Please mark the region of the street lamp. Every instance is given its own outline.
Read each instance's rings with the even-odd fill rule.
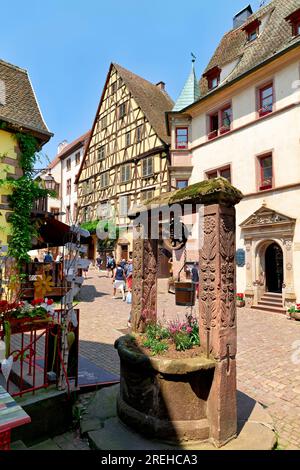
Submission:
[[[54,178],[51,174],[51,171],[49,171],[49,172],[43,179],[43,181],[47,190],[54,191],[56,187],[56,183]]]

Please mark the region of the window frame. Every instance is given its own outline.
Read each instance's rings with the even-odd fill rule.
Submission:
[[[129,131],[125,133],[125,148],[128,148],[131,144],[131,131]],[[129,142],[127,141],[128,139],[129,136]]]
[[[264,191],[275,188],[274,187],[274,173],[273,156],[273,152],[272,152],[257,156],[258,172],[257,171],[258,177],[258,181],[257,188],[258,186],[258,191]],[[265,180],[264,175],[263,173],[264,169],[262,166],[262,161],[268,159],[266,158],[271,158],[272,163],[271,170],[272,168],[271,183],[269,184],[263,184],[264,178]]]
[[[72,184],[72,180],[70,177],[68,180],[67,178],[66,185],[66,195],[70,195],[71,193]]]
[[[107,171],[105,172],[100,174],[100,188],[103,189],[107,188],[109,185],[109,172]],[[103,179],[105,175],[106,184],[103,185]]]
[[[233,109],[232,104],[231,102],[227,104],[218,109],[218,110],[213,112],[208,115],[208,140],[212,140],[222,135],[226,134],[232,130],[233,116]],[[230,109],[231,111],[231,117],[230,126],[227,127],[223,126],[224,116],[224,112]],[[218,128],[213,130],[213,118],[217,118],[218,122]]]
[[[136,141],[137,143],[141,143],[143,141],[144,135],[144,125],[142,124],[138,126],[137,125],[136,132]]]
[[[101,126],[101,130],[103,130],[107,128],[108,124],[107,115],[103,116],[100,120]]]
[[[145,189],[141,191],[140,201],[143,202],[147,201],[154,198],[155,191],[152,187],[151,189]],[[150,191],[152,194],[152,196],[150,197],[145,198],[144,195],[145,194],[147,193],[147,195]]]
[[[121,166],[120,171],[120,181],[122,184],[127,183],[130,181],[132,172],[131,165],[132,164],[125,164]],[[128,173],[128,177],[127,179],[123,179],[123,169],[125,173],[124,173],[126,177],[126,171],[127,167],[129,169]]]
[[[80,160],[81,156],[80,152],[81,151],[75,153],[75,166],[79,165],[80,164]]]
[[[71,158],[68,158],[66,161],[66,171],[70,171],[71,169]]]
[[[117,80],[116,79],[113,83],[112,81],[111,88],[111,94],[115,94],[117,92],[118,86]]]
[[[100,162],[105,160],[106,156],[106,147],[107,146],[103,145],[98,148],[98,156],[97,161]],[[100,157],[101,153],[103,153],[103,156]]]
[[[128,216],[128,212],[130,208],[131,196],[127,194],[128,195],[123,195],[119,196],[119,217],[127,218]],[[124,201],[126,201],[126,209],[125,214],[122,210],[125,208],[123,206],[122,208],[121,200]]]
[[[142,160],[142,178],[148,178],[154,175],[154,160],[153,156],[149,156],[151,157],[147,157]],[[145,164],[147,167],[148,169],[149,165],[147,162],[147,164],[147,166],[145,162],[148,161],[146,162],[150,161],[150,160],[152,161],[151,166],[152,170],[151,172],[147,172],[147,174],[145,174],[144,169]]]
[[[260,86],[258,89],[258,113],[259,117],[263,117],[270,114],[274,111],[275,95],[274,85],[274,81],[271,81],[264,85],[265,86]],[[264,91],[268,89],[268,88],[272,88],[272,98],[272,110],[264,110],[263,107],[263,99],[267,99],[262,97],[262,95]]]
[[[219,178],[217,177],[222,177],[221,172],[224,172],[225,170],[229,170],[230,176],[230,180],[228,180],[231,184],[232,178],[231,164],[227,164],[217,168],[209,170],[205,172],[205,179],[209,180],[210,179]],[[215,176],[211,176],[215,174],[217,175]]]
[[[127,112],[127,103],[125,102],[126,103],[121,103],[118,107],[118,116],[119,120],[123,119],[126,116]],[[124,112],[121,112],[121,109],[124,109]]]
[[[189,130],[188,126],[176,126],[175,131],[175,146],[176,150],[188,150],[189,140]],[[186,132],[186,142],[184,146],[180,145],[179,146],[178,137],[178,131],[180,131],[181,130],[185,130]]]
[[[70,224],[71,220],[71,206],[69,205],[67,206],[66,207],[66,224]]]
[[[176,189],[181,190],[179,189],[183,189],[187,187],[188,187],[189,179],[187,178],[188,179],[184,178],[186,179],[180,178],[182,179],[176,179]],[[185,187],[184,185],[184,188],[180,188],[178,187],[178,183],[182,183],[180,182],[185,182],[187,183]]]

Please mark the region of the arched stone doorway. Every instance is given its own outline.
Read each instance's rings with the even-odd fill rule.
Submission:
[[[256,306],[263,296],[267,293],[282,294],[283,305],[288,308],[295,303],[296,299],[294,284],[293,242],[295,229],[296,220],[268,208],[264,202],[262,207],[254,213],[240,225],[245,246],[246,257],[245,262],[246,287],[245,294],[247,307]]]
[[[280,246],[276,243],[271,243],[267,248],[265,252],[265,267],[266,289],[267,292],[276,293],[282,293],[284,278],[284,265],[283,252]]]

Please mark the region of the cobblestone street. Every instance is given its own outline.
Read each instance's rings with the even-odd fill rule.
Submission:
[[[238,386],[241,391],[247,394],[266,406],[273,419],[279,438],[280,447],[291,449],[300,449],[300,355],[297,349],[296,341],[300,341],[300,323],[286,320],[286,316],[247,309],[238,309],[238,354],[237,358]],[[119,374],[119,361],[117,353],[114,348],[114,341],[121,335],[126,332],[130,306],[123,302],[120,294],[118,299],[112,299],[112,280],[107,278],[105,272],[100,273],[92,267],[81,291],[80,314],[80,354],[106,370],[115,374]],[[175,307],[174,295],[163,293],[166,285],[161,285],[159,289],[158,303],[160,313],[170,320],[185,314],[186,309]]]

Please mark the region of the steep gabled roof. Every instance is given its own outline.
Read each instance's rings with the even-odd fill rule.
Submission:
[[[300,42],[299,37],[293,38],[291,31],[291,27],[285,18],[300,7],[300,0],[273,0],[267,5],[261,8],[249,17],[247,21],[240,27],[232,30],[225,34],[216,50],[205,71],[206,72],[217,66],[222,69],[226,65],[230,64],[236,60],[237,64],[230,75],[220,84],[220,87],[236,79],[278,53],[285,50],[294,43]],[[254,21],[259,20],[270,15],[265,26],[257,39],[250,43],[247,42],[245,32],[243,28]],[[203,77],[200,81],[200,88],[202,97],[208,94],[207,80]]]
[[[165,119],[165,112],[171,111],[174,105],[173,101],[166,92],[162,90],[155,85],[141,77],[129,71],[116,63],[113,63],[113,65],[128,88],[132,96],[136,101],[161,140],[166,143],[170,143],[170,138],[167,134]]]
[[[83,146],[84,146],[84,153],[90,137],[91,132],[90,130],[64,147],[61,152],[59,152],[49,164],[47,167],[48,170],[53,168],[62,160],[63,160],[77,149]]]
[[[86,148],[85,153],[79,171],[74,183],[78,183],[83,167],[88,149],[92,138],[107,86],[113,68],[115,68],[121,78],[124,82],[132,96],[145,115],[147,119],[159,137],[164,143],[169,144],[170,142],[170,138],[167,132],[165,113],[172,110],[174,103],[173,101],[166,92],[150,82],[135,74],[115,63],[111,63],[102,92],[89,139]]]
[[[42,142],[47,142],[52,135],[49,131],[44,121],[29,77],[27,71],[4,61],[0,60],[0,120],[18,128],[23,128],[35,132]]]
[[[79,137],[73,141],[69,144],[66,145],[57,156],[58,158],[62,160],[75,151],[75,149],[85,146],[84,151],[86,147],[91,134],[91,130],[89,130],[89,131]]]

